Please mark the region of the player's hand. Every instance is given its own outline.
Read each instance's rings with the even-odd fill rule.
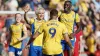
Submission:
[[[19,41],[22,41],[22,39],[20,38],[15,38]]]
[[[26,45],[25,47],[27,50],[30,46],[31,45]]]
[[[74,52],[74,48],[71,49],[72,55]]]
[[[69,36],[70,39],[73,39],[75,35],[74,33],[71,33]]]
[[[30,11],[30,7],[29,6],[26,6],[23,8],[24,12],[28,13],[26,12]]]

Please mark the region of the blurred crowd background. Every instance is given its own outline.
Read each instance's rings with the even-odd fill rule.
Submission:
[[[80,56],[87,56],[87,54],[92,53],[91,56],[94,54],[97,56],[100,56],[100,0],[70,0],[72,3],[72,10],[73,10],[77,13],[79,14],[81,21],[83,34],[80,38],[80,51],[79,49]],[[63,9],[63,5],[65,0],[0,0],[0,11],[13,11],[11,12],[16,11],[23,11],[23,8],[28,5],[31,9],[31,11],[35,11],[37,7],[42,6],[46,11],[50,11],[51,9],[55,8],[59,11],[62,11]],[[5,24],[9,29],[9,25],[14,22],[14,14],[0,14],[0,35],[1,33],[4,29],[2,29],[4,26]]]

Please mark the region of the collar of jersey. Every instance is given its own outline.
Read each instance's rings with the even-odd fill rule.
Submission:
[[[40,22],[45,20],[40,20],[34,19],[39,22]]]
[[[59,21],[57,20],[53,20],[55,19],[51,20],[49,21]]]

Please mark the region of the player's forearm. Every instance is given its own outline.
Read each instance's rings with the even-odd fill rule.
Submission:
[[[79,33],[81,31],[81,27],[80,27],[73,33],[75,34]]]
[[[69,45],[72,50],[73,48],[73,47],[70,41],[67,41],[68,46]]]
[[[30,38],[29,42],[26,44],[28,45],[34,41],[36,39],[34,38]]]
[[[29,20],[27,15],[27,11],[26,13],[25,11],[24,18],[27,23],[28,24],[29,24]]]
[[[25,35],[20,39],[23,40],[27,38],[27,35]]]
[[[27,45],[28,45],[35,40],[35,38],[39,36],[40,35],[37,31],[34,35],[34,36],[31,37]]]
[[[80,32],[81,30],[81,23],[78,23],[77,26],[78,29],[73,33],[76,34]]]
[[[67,43],[70,47],[72,49],[73,48],[69,38],[68,35],[69,34],[64,34],[64,38]]]

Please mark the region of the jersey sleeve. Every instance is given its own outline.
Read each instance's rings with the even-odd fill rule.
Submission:
[[[65,25],[63,25],[63,30],[62,34],[67,34],[68,32],[68,31]]]
[[[38,29],[37,31],[40,33],[42,33],[44,29],[44,24],[42,24]]]
[[[76,22],[80,22],[80,19],[78,14],[76,12]]]
[[[58,13],[58,16],[59,18],[62,12],[60,10]]]
[[[9,30],[10,32],[12,28],[12,25],[10,25]]]
[[[33,18],[31,18],[29,23],[31,24],[34,23],[35,19]]]

